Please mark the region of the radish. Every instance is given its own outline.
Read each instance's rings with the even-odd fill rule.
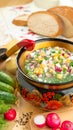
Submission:
[[[40,128],[44,127],[46,124],[46,118],[42,115],[37,115],[36,117],[35,115],[34,121],[35,125]]]
[[[4,114],[4,118],[7,120],[11,121],[15,119],[16,115],[16,110],[12,108],[10,109],[6,112]]]
[[[63,130],[59,127],[57,128],[52,128],[52,130]]]
[[[62,122],[61,127],[62,130],[73,130],[73,123],[70,121],[66,120]]]
[[[59,116],[57,116],[59,115],[55,113],[51,113],[46,116],[46,120],[47,126],[51,127],[52,128],[58,128],[60,124],[61,121]]]

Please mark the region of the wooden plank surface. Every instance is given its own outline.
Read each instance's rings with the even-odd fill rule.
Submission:
[[[73,122],[73,113],[72,115],[73,111],[73,108],[68,108],[70,109],[65,109],[61,111],[56,111],[56,112],[59,116],[61,120],[61,123],[66,120],[68,120],[72,122]],[[34,117],[37,115],[32,116],[32,118],[30,120],[30,126],[31,130],[40,130],[40,128],[39,128],[35,125],[33,119],[34,121]],[[46,126],[41,129],[43,130],[52,130],[48,127]],[[47,113],[42,113],[42,116],[43,114],[46,118],[46,115],[50,113],[51,112],[45,112]]]

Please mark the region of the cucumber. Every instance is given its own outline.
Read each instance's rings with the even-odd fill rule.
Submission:
[[[0,91],[0,100],[4,100],[5,103],[14,104],[16,102],[17,98],[14,94],[2,91]]]
[[[9,75],[6,73],[2,71],[0,71],[0,81],[1,81],[10,85],[13,86],[15,85],[14,79]]]
[[[11,104],[7,104],[2,100],[0,100],[0,114],[2,114],[9,110],[11,108]]]
[[[4,83],[0,81],[0,90],[12,93],[14,92],[14,88],[10,85],[6,83]]]

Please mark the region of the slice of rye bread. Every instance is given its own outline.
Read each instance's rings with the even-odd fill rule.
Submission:
[[[14,18],[12,22],[14,25],[21,26],[27,26],[27,19],[29,15],[30,14],[24,14],[20,15]]]
[[[43,11],[38,11],[36,12],[35,12],[30,15],[29,16],[27,20],[27,24],[30,30],[35,33],[43,36],[50,37],[55,37],[61,35],[63,33],[64,25],[64,24],[60,17],[55,14],[51,12]]]
[[[60,16],[64,23],[64,30],[62,35],[68,38],[73,37],[73,7],[65,6],[56,6],[56,7],[48,9],[47,11],[50,12],[50,11]]]

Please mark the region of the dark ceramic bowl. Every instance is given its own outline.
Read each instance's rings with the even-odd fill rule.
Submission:
[[[35,80],[27,75],[24,70],[24,64],[26,57],[30,52],[31,54],[31,51],[29,51],[29,52],[24,50],[24,48],[22,48],[18,54],[17,59],[18,70],[23,76],[25,80],[31,84],[41,88],[50,89],[54,89],[55,90],[56,89],[57,90],[69,88],[73,86],[73,80],[68,82],[56,83],[47,83]],[[71,51],[72,53],[73,51],[73,43],[69,41],[61,39],[51,38],[47,38],[45,39],[41,39],[36,41],[36,45],[34,49],[35,50],[42,48],[49,47],[53,47],[57,46],[65,48]]]
[[[61,83],[52,84],[51,82],[51,84],[37,81],[31,78],[25,73],[23,67],[24,69],[24,65],[25,59],[28,53],[32,53],[31,52],[27,52],[23,47],[18,54],[17,59],[17,63],[18,69],[17,74],[17,78],[19,86],[20,93],[25,100],[31,103],[36,106],[38,106],[44,110],[48,111],[51,110],[57,109],[65,105],[66,106],[73,105],[73,87],[72,89],[73,84],[73,80],[69,82]],[[37,39],[35,48],[34,50],[41,48],[48,47],[58,46],[63,47],[71,51],[72,53],[73,51],[73,43],[69,41],[61,39],[47,38],[45,39],[38,40]]]

